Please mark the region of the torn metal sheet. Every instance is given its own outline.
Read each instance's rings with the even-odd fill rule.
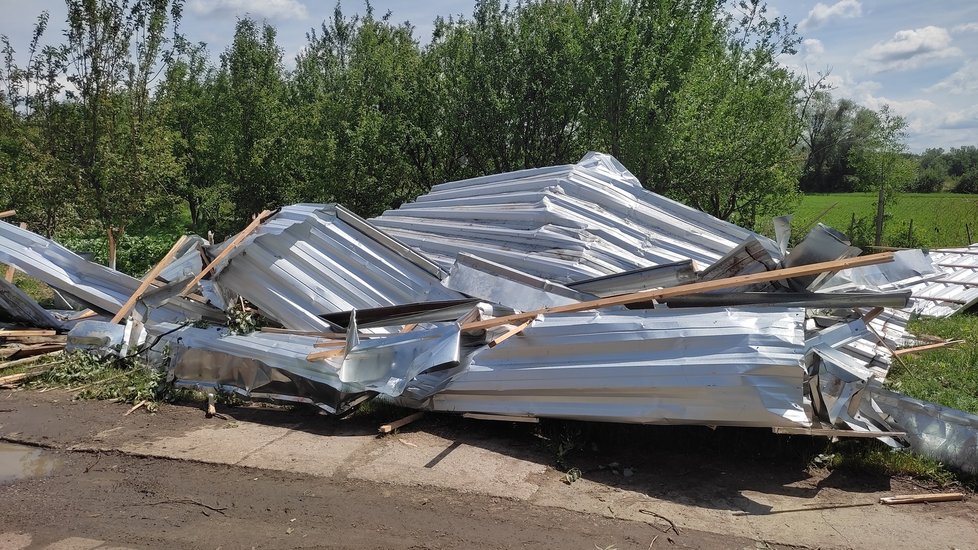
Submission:
[[[784,261],[784,267],[792,267],[858,256],[861,252],[860,248],[853,247],[847,237],[840,232],[819,222],[798,245],[792,249]],[[792,289],[800,291],[808,289],[815,290],[832,274],[825,273],[803,277],[797,277],[788,281]]]
[[[283,208],[234,249],[217,268],[212,280],[217,285],[244,297],[266,315],[290,329],[313,331],[329,331],[333,326],[320,315],[362,308],[371,308],[427,301],[462,299],[466,297],[441,285],[440,278],[443,274],[438,267],[339,206],[302,204]]]
[[[75,297],[95,308],[112,313],[116,313],[141,284],[140,280],[86,260],[55,242],[22,228],[0,221],[0,263],[12,265],[26,274]],[[189,319],[223,321],[225,317],[222,312],[212,307],[186,299],[170,300],[159,307],[149,307],[139,302],[133,311],[144,320],[166,322],[179,322]]]
[[[604,297],[662,288],[668,288],[697,281],[698,278],[691,259],[677,262],[627,271],[610,275],[568,283],[568,287],[580,292],[587,293],[600,297]]]
[[[62,323],[49,312],[39,305],[36,301],[13,284],[0,277],[0,317],[5,315],[12,320],[27,323],[36,328],[61,329]]]
[[[187,280],[197,275],[204,268],[202,249],[209,243],[204,239],[196,235],[191,235],[182,241],[180,248],[174,254],[175,259],[160,271],[158,279],[168,283]]]
[[[483,258],[552,281],[565,283],[690,259],[709,265],[751,236],[766,244],[772,255],[780,256],[777,245],[767,238],[651,192],[609,154],[589,153],[577,164],[526,170],[435,185],[430,193],[372,220],[376,225],[404,243],[426,254],[447,270],[461,250]]]
[[[362,309],[323,315],[322,317],[339,328],[349,331],[349,323],[355,313],[359,328],[403,326],[411,324],[454,321],[466,315],[478,305],[480,301],[473,299],[427,302],[375,308]],[[505,308],[496,308],[499,314],[512,314],[514,310]]]
[[[943,272],[942,276],[929,279],[911,287],[915,300],[913,311],[922,315],[937,317],[945,317],[957,312],[972,308],[978,301],[978,243],[965,248],[933,250],[929,253],[930,259]]]
[[[778,263],[757,239],[752,237],[737,246],[700,273],[698,277],[700,281],[708,281],[749,274],[766,272],[779,268]],[[765,283],[757,285],[752,285],[724,290],[723,292],[740,292],[770,290],[775,288],[774,283]]]
[[[83,320],[76,323],[69,332],[66,341],[66,351],[86,351],[98,355],[124,357],[137,350],[146,342],[147,333],[143,324],[129,318],[125,324],[119,324],[96,320]]]
[[[277,385],[273,393],[313,399],[335,408],[339,399],[368,392],[398,396],[406,381],[427,370],[453,366],[459,362],[459,326],[451,324],[368,340],[360,340],[355,337],[356,327],[351,327],[351,340],[335,342],[336,347],[344,349],[344,353],[326,360],[312,361],[307,359],[310,353],[324,350],[315,345],[323,339],[317,337],[260,332],[243,335],[226,334],[223,330],[193,328],[176,325],[157,324],[152,327],[154,337],[159,337],[154,346],[159,352],[168,346],[172,353],[169,368],[174,378],[184,384],[207,384],[239,387],[242,392],[270,393],[256,384],[272,381],[297,384],[291,394],[285,386]],[[308,391],[321,385],[330,387],[333,391],[317,397]]]
[[[739,308],[705,309],[631,311],[626,313],[597,312],[550,315],[494,348],[480,347],[463,360],[461,367],[445,372],[420,375],[405,393],[416,400],[416,405],[434,410],[634,423],[689,424],[756,426],[807,426],[811,424],[803,400],[804,309]]]
[[[448,288],[470,296],[523,311],[568,304],[594,299],[594,295],[585,294],[559,284],[465,253],[459,253],[449,275],[442,282]]]
[[[867,398],[862,401],[859,411],[867,418],[882,422],[883,426],[891,430],[906,432],[906,439],[915,452],[971,474],[978,474],[978,416],[962,411],[916,399],[872,384],[869,388]]]

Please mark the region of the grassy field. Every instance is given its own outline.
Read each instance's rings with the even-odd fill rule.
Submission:
[[[889,210],[891,215],[885,226],[885,244],[892,246],[911,246],[922,247],[955,246],[970,245],[965,225],[969,224],[972,235],[971,242],[978,241],[978,195],[944,193],[922,194],[908,194],[901,194]],[[848,193],[844,194],[814,194],[806,195],[794,214],[792,225],[796,234],[819,221],[847,233],[853,217],[867,219],[871,238],[872,220],[875,214],[877,197],[875,193]],[[911,220],[913,221],[913,240],[909,243],[907,237]],[[796,239],[804,236],[797,234]]]
[[[893,363],[887,382],[889,386],[910,396],[978,414],[978,313],[960,313],[944,319],[921,319],[911,322],[909,328],[913,333],[930,335],[951,340],[965,340],[958,345],[903,356]]]

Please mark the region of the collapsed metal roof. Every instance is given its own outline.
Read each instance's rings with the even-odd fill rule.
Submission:
[[[135,302],[135,315],[124,325],[94,321],[75,324],[68,336],[70,346],[141,350],[164,362],[176,384],[233,391],[249,397],[313,403],[337,415],[376,395],[416,408],[509,417],[522,416],[622,422],[755,426],[794,430],[895,432],[925,423],[952,435],[936,446],[910,437],[915,446],[953,462],[970,457],[971,417],[945,413],[932,423],[917,406],[878,390],[896,350],[914,340],[906,325],[914,312],[945,316],[978,301],[978,248],[881,254],[893,263],[846,269],[884,259],[844,260],[858,254],[842,234],[820,224],[795,248],[788,252],[786,220],[778,220],[780,243],[649,192],[611,156],[591,152],[576,164],[522,171],[436,185],[430,193],[368,222],[337,205],[299,204],[257,217],[245,231],[223,243],[207,247],[199,238],[182,240],[154,271],[158,280],[144,282],[84,260],[51,241],[0,221],[0,262],[10,264],[100,310],[115,314]],[[276,325],[250,334],[233,334],[226,326],[190,327],[192,319],[216,320],[220,311],[190,293],[196,285],[213,305],[250,304]],[[37,326],[51,322],[20,295],[0,285],[0,307]]]
[[[609,154],[589,153],[577,164],[526,170],[435,185],[429,193],[371,220],[377,227],[435,260],[443,269],[449,270],[460,250],[543,278],[564,283],[691,259],[705,266],[711,264],[750,237],[758,239],[777,257],[781,257],[776,243],[767,238],[644,189],[639,181]]]

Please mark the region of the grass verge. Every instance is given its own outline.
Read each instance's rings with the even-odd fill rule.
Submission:
[[[978,315],[971,313],[960,313],[944,319],[921,318],[911,322],[908,329],[915,334],[935,336],[944,339],[965,340],[956,345],[903,356],[893,363],[886,386],[916,398],[933,402],[978,415]]]

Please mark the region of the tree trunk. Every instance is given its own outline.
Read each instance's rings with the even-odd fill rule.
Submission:
[[[878,193],[878,199],[876,216],[875,244],[878,247],[882,245],[884,217],[885,189],[883,184],[881,182]]]
[[[113,230],[110,226],[107,230],[108,242],[108,260],[107,264],[109,268],[115,270],[116,268],[116,256],[117,248]]]

